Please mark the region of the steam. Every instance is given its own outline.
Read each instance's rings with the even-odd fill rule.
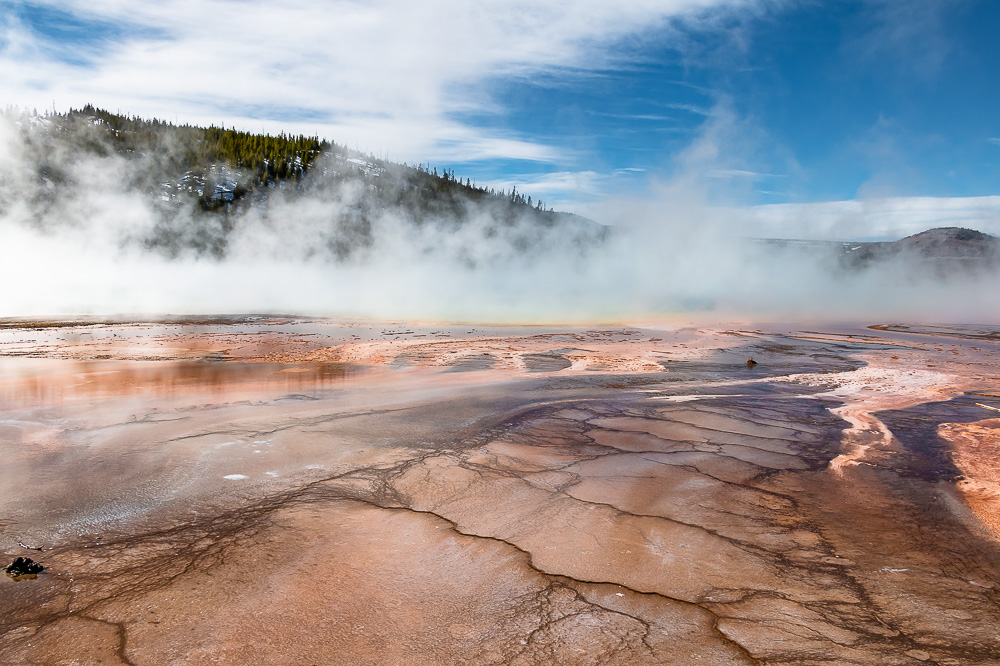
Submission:
[[[678,313],[723,317],[992,322],[1000,320],[997,271],[938,276],[911,257],[900,257],[860,270],[844,270],[829,254],[778,249],[747,239],[770,230],[819,229],[825,238],[873,227],[866,210],[841,210],[842,221],[828,213],[819,227],[810,227],[809,208],[779,210],[712,206],[692,180],[681,176],[642,201],[614,201],[604,204],[602,219],[611,224],[609,234],[582,219],[567,218],[547,227],[528,214],[501,224],[487,205],[468,203],[461,217],[433,216],[418,220],[379,205],[360,182],[335,183],[322,175],[336,163],[316,164],[300,190],[278,190],[237,216],[211,215],[160,196],[171,152],[125,159],[100,143],[100,133],[83,131],[61,140],[36,117],[0,122],[0,316],[103,314],[289,313],[392,319],[505,321],[594,321],[652,319]],[[877,223],[892,227],[883,207]]]

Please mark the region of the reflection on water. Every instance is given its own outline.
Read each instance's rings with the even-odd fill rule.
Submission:
[[[156,398],[195,394],[232,397],[247,395],[294,393],[308,394],[340,383],[356,374],[359,368],[342,364],[298,364],[219,362],[109,361],[74,361],[54,359],[3,359],[0,363],[0,407],[15,408],[70,402],[78,400],[97,400],[139,396]]]

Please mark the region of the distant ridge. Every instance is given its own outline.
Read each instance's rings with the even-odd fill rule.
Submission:
[[[1000,264],[1000,239],[972,229],[955,227],[933,228],[896,241],[865,244],[850,254],[848,264],[853,267],[864,267],[871,264],[889,261],[901,261],[920,266],[944,275],[960,272],[974,272],[991,269]]]
[[[943,227],[929,230],[912,235],[895,242],[901,250],[917,252],[928,258],[994,258],[1000,250],[1000,239],[973,229],[954,227]]]
[[[882,264],[895,262],[920,268],[942,276],[982,272],[1000,269],[1000,238],[972,229],[956,227],[942,227],[928,230],[894,241],[867,242],[821,241],[774,239],[757,239],[756,243],[771,251],[786,253],[807,253],[824,257],[842,270],[859,270]]]

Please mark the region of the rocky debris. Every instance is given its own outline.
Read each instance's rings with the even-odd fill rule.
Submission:
[[[44,565],[34,561],[32,559],[23,557],[16,557],[12,563],[2,570],[10,577],[16,579],[25,576],[32,576],[41,572],[45,569]]]

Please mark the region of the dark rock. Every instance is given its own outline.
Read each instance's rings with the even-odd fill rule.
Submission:
[[[14,561],[3,570],[9,577],[16,578],[28,575],[35,575],[43,571],[45,566],[29,558],[21,557],[16,557]]]

